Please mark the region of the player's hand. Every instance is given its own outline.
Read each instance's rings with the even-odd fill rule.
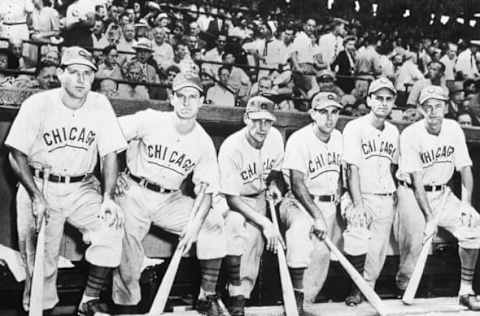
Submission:
[[[178,246],[179,248],[183,248],[183,254],[185,254],[189,252],[199,233],[201,225],[200,224],[197,220],[194,220],[188,224],[180,235],[180,240]]]
[[[424,244],[429,238],[433,238],[433,237],[437,230],[437,225],[433,220],[429,219],[430,220],[427,220],[424,231],[423,241],[422,244]]]
[[[39,232],[41,223],[43,218],[45,217],[45,222],[47,223],[49,218],[49,214],[48,209],[49,209],[48,204],[43,194],[40,194],[33,197],[32,202],[32,209],[33,215],[35,219],[35,228],[37,232]]]
[[[268,199],[269,199],[273,201],[274,205],[276,205],[280,202],[282,197],[281,192],[277,186],[273,184],[271,185],[270,185],[266,193],[267,200]]]
[[[321,239],[323,240],[325,238],[327,231],[327,226],[323,218],[318,218],[314,220],[313,228],[312,226],[313,233]]]
[[[100,212],[101,216],[110,227],[114,226],[118,229],[122,228],[124,224],[125,218],[124,220],[124,215],[122,209],[110,198],[104,198],[101,207]]]
[[[126,191],[130,188],[129,187],[127,179],[126,180],[127,175],[124,173],[120,173],[118,177],[117,176],[117,180],[115,188],[115,193],[114,191],[115,196],[124,196]]]
[[[285,246],[278,230],[274,225],[272,222],[268,221],[262,228],[262,232],[265,238],[266,242],[266,248],[270,251],[276,253],[278,245],[279,245],[284,248],[285,248]]]

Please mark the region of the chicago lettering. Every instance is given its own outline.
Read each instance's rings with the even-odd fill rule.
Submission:
[[[70,128],[63,127],[59,128],[56,128],[43,133],[43,141],[47,146],[58,145],[67,142],[74,142],[90,146],[94,143],[96,134],[92,131],[85,128],[73,127]]]
[[[257,165],[255,161],[254,163],[248,164],[248,165],[245,170],[241,171],[240,175],[241,175],[242,180],[247,181],[251,179],[252,179],[258,175],[257,171]],[[276,159],[272,159],[268,158],[263,162],[263,172],[264,176],[268,176],[268,175],[272,169]]]
[[[309,172],[311,173],[315,173],[315,172],[333,165],[340,166],[340,154],[338,153],[332,152],[328,152],[326,155],[322,154],[316,155],[313,159],[309,159],[308,164]]]
[[[394,156],[396,151],[397,150],[395,145],[387,141],[383,140],[378,144],[377,141],[373,140],[367,140],[366,142],[362,142],[361,147],[363,153],[366,158],[370,156],[377,155],[383,155],[381,156],[388,155],[392,160]]]
[[[147,156],[152,159],[157,159],[177,166],[187,173],[195,166],[195,164],[192,159],[188,158],[187,155],[176,150],[170,150],[167,146],[156,144],[154,145],[147,145]]]
[[[445,146],[441,146],[434,149],[428,150],[420,153],[420,158],[423,164],[429,164],[433,163],[437,161],[443,161],[447,160],[454,154],[455,148],[452,146],[443,145]]]

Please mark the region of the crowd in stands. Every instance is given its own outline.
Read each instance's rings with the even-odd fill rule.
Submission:
[[[326,23],[310,18],[302,20],[290,15],[274,14],[262,15],[246,7],[224,7],[211,5],[208,0],[200,2],[194,1],[168,2],[119,0],[2,0],[0,10],[0,87],[49,89],[59,85],[56,72],[63,47],[71,45],[82,46],[92,51],[98,67],[94,89],[110,97],[144,99],[169,100],[171,94],[170,83],[178,72],[194,72],[200,75],[204,83],[207,103],[220,106],[244,106],[251,96],[262,95],[274,101],[280,111],[307,111],[309,99],[318,91],[335,91],[344,107],[342,114],[356,116],[369,112],[365,100],[369,82],[380,75],[393,81],[397,90],[397,109],[391,114],[394,119],[412,121],[419,119],[416,107],[420,90],[427,85],[438,85],[449,91],[450,103],[448,116],[456,119],[463,125],[479,125],[480,105],[480,39],[458,39],[447,42],[428,37],[418,39],[406,38],[396,30],[386,32],[352,21],[332,17]]]

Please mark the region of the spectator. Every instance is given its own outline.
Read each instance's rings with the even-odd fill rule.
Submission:
[[[231,67],[230,76],[228,81],[229,85],[238,97],[242,98],[247,96],[250,89],[251,85],[250,79],[243,69],[238,67],[234,66],[235,62],[235,57],[233,52],[225,52],[221,61],[226,65]]]
[[[407,100],[407,105],[411,106],[413,107],[417,105],[421,90],[426,87],[431,85],[442,86],[446,91],[448,90],[445,83],[445,79],[444,75],[445,69],[445,65],[438,61],[431,61],[427,66],[427,77],[429,78],[419,80],[415,82],[410,92],[409,96]]]
[[[171,100],[171,98],[173,95],[173,91],[171,87],[173,80],[180,71],[180,70],[181,69],[174,65],[170,65],[166,70],[166,84],[167,84],[165,100]]]
[[[380,63],[380,56],[377,50],[379,44],[379,40],[376,35],[369,34],[364,41],[365,46],[360,48],[357,53],[356,70],[357,74],[366,74],[377,75],[381,73],[382,71]]]
[[[64,45],[68,46],[93,47],[93,43],[90,28],[95,24],[94,15],[94,4],[90,1],[80,0],[76,0],[68,6],[66,14],[65,23],[66,29],[63,36],[64,38]]]
[[[415,54],[410,52],[406,52],[405,61],[400,67],[398,71],[398,76],[396,82],[396,89],[398,93],[398,97],[405,97],[407,93],[408,89],[408,85],[413,85],[415,82],[424,78],[423,74],[421,73],[416,64],[415,58]]]
[[[140,19],[135,25],[136,30],[136,34],[135,38],[138,39],[143,37],[147,38],[151,38],[152,36],[150,32],[151,31],[150,27],[145,19]]]
[[[58,12],[54,9],[45,5],[45,0],[33,0],[34,8],[31,17],[31,28],[32,32],[30,36],[32,40],[36,41],[49,42],[51,37],[58,36],[60,32],[60,24]]]
[[[198,67],[191,57],[186,43],[182,42],[179,42],[176,46],[174,52],[174,56],[173,65],[177,66],[181,71],[182,73],[193,72],[197,73],[198,76],[199,71]]]
[[[467,112],[459,112],[457,116],[457,122],[463,127],[471,127],[473,124],[473,120],[471,114]]]
[[[206,99],[208,101],[215,105],[220,106],[235,107],[235,96],[233,92],[229,89],[228,84],[230,76],[231,70],[230,66],[221,66],[218,71],[219,82],[218,82],[212,87],[208,89]]]
[[[111,5],[108,10],[108,16],[106,20],[105,19],[105,24],[107,27],[107,28],[112,24],[118,24],[119,22],[119,13],[118,6],[114,5]]]
[[[191,53],[194,50],[199,51],[201,54],[202,56],[205,52],[206,46],[206,42],[202,40],[197,36],[199,35],[191,34],[186,36],[186,42]]]
[[[98,69],[96,75],[97,78],[105,78],[118,79],[122,79],[121,69],[118,62],[119,57],[117,48],[114,46],[106,46],[102,52],[105,57],[103,62],[98,65]]]
[[[153,35],[154,41],[152,46],[153,48],[153,56],[155,60],[160,67],[165,70],[169,66],[173,64],[174,54],[173,48],[170,44],[166,42],[167,36],[166,27],[155,27],[153,31]]]
[[[149,91],[145,85],[139,84],[141,83],[148,82],[144,67],[146,65],[137,60],[132,60],[127,62],[125,66],[124,76],[126,81],[130,81],[133,83],[120,83],[118,86],[118,98],[137,99],[150,99]]]
[[[14,84],[15,78],[11,76],[7,76],[5,73],[1,72],[3,70],[5,70],[9,68],[8,66],[9,62],[9,53],[8,51],[4,49],[0,49],[0,85],[1,88],[5,88],[12,87]]]
[[[326,69],[321,71],[317,74],[316,79],[317,86],[311,89],[307,94],[308,98],[312,98],[316,93],[321,92],[332,92],[336,94],[340,98],[344,96],[345,94],[340,87],[335,84],[335,76],[330,70]]]
[[[103,94],[109,98],[118,98],[119,94],[117,90],[118,86],[116,81],[111,79],[104,79],[100,81],[100,85],[99,92]]]
[[[213,8],[212,9],[212,16],[214,16],[214,19],[209,22],[206,32],[207,36],[207,42],[213,42],[214,39],[218,39],[219,35],[222,34],[228,34],[229,26],[224,20],[220,18],[213,12],[217,11]]]
[[[477,88],[477,84],[475,80],[473,79],[468,79],[463,82],[463,89],[465,93],[465,97],[466,96],[469,94],[476,94],[478,89]]]
[[[189,27],[189,33],[190,35],[199,36],[201,31],[199,24],[197,22],[193,21],[194,22],[190,22]],[[202,40],[205,44],[206,46],[206,42]]]
[[[92,39],[93,47],[96,49],[102,49],[108,45],[108,42],[105,36],[104,29],[104,23],[101,19],[96,19],[92,28]]]
[[[95,8],[95,20],[99,20],[104,21],[107,19],[107,14],[105,5],[101,4],[96,4],[94,10]]]
[[[41,56],[41,58],[40,62],[47,62],[55,64],[60,64],[60,58],[58,50],[56,47],[50,47],[45,53],[45,54]]]
[[[30,17],[34,8],[33,7],[31,0],[2,0],[0,7],[0,15],[2,24],[0,28],[0,37],[8,38],[12,38],[22,40],[29,40],[29,32],[27,24],[27,21]]]
[[[346,35],[345,24],[347,24],[346,20],[335,18],[332,23],[332,31],[325,34],[320,37],[318,43],[319,48],[322,55],[323,61],[326,65],[330,66],[334,62],[338,55],[344,48],[344,39],[343,39]]]
[[[135,36],[135,28],[134,24],[128,23],[130,24],[125,24],[122,29],[122,33],[123,35],[120,40],[118,46],[117,46],[119,51],[124,52],[132,53],[136,52],[135,48],[134,48],[136,43]],[[132,56],[131,54],[121,54],[120,59],[120,64],[122,64],[126,61],[130,60]]]
[[[452,43],[448,43],[448,49],[446,53],[440,60],[445,66],[445,79],[447,82],[454,82],[456,75],[455,71],[456,73],[455,65],[457,61],[457,55],[458,47],[456,44]]]
[[[356,46],[357,38],[354,36],[347,36],[344,41],[344,49],[338,55],[332,65],[332,68],[337,74],[340,78],[337,78],[337,83],[340,88],[346,93],[350,93],[354,86],[354,78],[342,78],[341,76],[355,76],[356,54]]]
[[[134,15],[135,21],[139,21],[142,15],[142,9],[141,2],[137,1],[136,0],[133,4]]]
[[[153,54],[152,44],[150,40],[144,38],[137,41],[133,48],[135,49],[136,55],[130,61],[138,61],[142,68],[142,72],[144,76],[146,82],[153,83],[159,83],[158,69],[158,65],[153,58],[152,52]],[[150,87],[149,90],[152,96],[153,91],[153,87]]]
[[[222,55],[224,54],[227,41],[227,36],[224,34],[218,34],[216,42],[216,46],[210,50],[205,53],[204,58],[205,61],[209,61],[221,63],[222,61]],[[205,63],[201,66],[203,66],[203,71],[212,76],[212,77],[216,77],[220,66],[221,65]]]
[[[480,75],[476,63],[478,48],[480,45],[480,41],[475,40],[471,40],[469,47],[459,54],[456,64],[455,68],[459,74],[460,78],[467,79],[475,79]]]
[[[49,62],[44,62],[46,63],[41,63],[37,69],[36,76],[36,80],[38,84],[39,89],[43,89],[44,90],[56,88],[60,86],[60,82],[57,76],[57,69],[58,69],[57,65]]]

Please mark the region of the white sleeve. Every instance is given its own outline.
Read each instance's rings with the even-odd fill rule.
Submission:
[[[293,170],[301,171],[304,175],[308,175],[308,154],[305,149],[306,144],[304,144],[301,140],[294,136],[297,135],[292,135],[287,142],[285,153],[284,161],[282,169]]]
[[[220,174],[220,192],[224,194],[235,196],[239,196],[242,188],[241,169],[237,160],[235,160],[239,158],[232,149],[229,145],[224,143],[220,148],[218,157]]]
[[[275,129],[271,131],[273,132],[275,137],[274,148],[276,149],[274,165],[273,164],[272,170],[281,171],[283,163],[284,157],[284,144],[283,139],[279,131]]]
[[[219,188],[218,164],[217,160],[216,151],[212,140],[211,140],[207,134],[208,140],[203,142],[203,151],[200,159],[198,163],[195,167],[193,173],[193,178],[192,180],[196,187],[202,182],[209,184],[206,193],[217,193]]]
[[[102,96],[99,99],[97,104],[104,103],[102,107],[106,110],[100,112],[101,116],[97,118],[99,121],[98,147],[99,155],[102,157],[109,153],[122,151],[126,149],[127,144],[121,130],[119,125],[118,120],[109,101],[106,97]]]
[[[472,166],[472,161],[469,154],[464,133],[460,127],[455,121],[455,151],[454,162],[456,170],[458,171],[464,167]]]
[[[418,144],[414,142],[415,137],[409,130],[405,130],[400,136],[400,157],[399,162],[400,168],[403,172],[407,173],[411,173],[416,172],[424,170],[423,169],[422,163],[420,159],[420,151],[418,147]]]
[[[150,110],[140,111],[135,113],[135,114],[123,116],[119,118],[119,123],[124,136],[127,141],[131,141],[131,140],[140,138],[144,135],[144,131],[147,126],[147,120],[149,116],[153,114]]]
[[[343,159],[346,163],[358,166],[360,165],[362,159],[361,144],[361,134],[359,128],[351,123],[348,123],[345,127],[343,133],[343,144],[344,142],[343,151]]]

